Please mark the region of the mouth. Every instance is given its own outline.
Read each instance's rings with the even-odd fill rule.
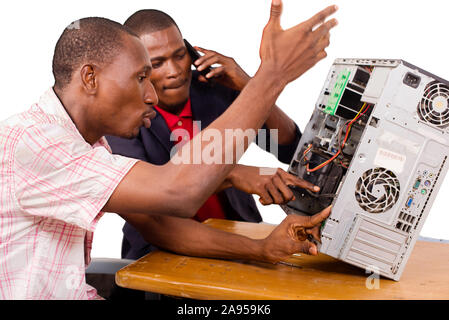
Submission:
[[[144,113],[143,117],[145,118],[149,118],[151,119],[155,118],[156,114],[156,112],[152,107],[151,110],[145,113]]]
[[[150,109],[152,110],[148,112],[143,115],[142,120],[144,126],[148,129],[151,125],[151,119],[154,119],[156,115],[156,113],[154,109]]]
[[[183,80],[176,81],[163,86],[164,90],[174,90],[184,87],[187,82],[187,80],[185,79],[181,79]]]

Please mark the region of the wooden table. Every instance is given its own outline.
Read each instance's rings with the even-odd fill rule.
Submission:
[[[169,295],[197,299],[369,299],[449,299],[449,244],[422,241],[418,240],[399,283],[382,277],[378,283],[379,289],[369,289],[366,284],[369,275],[363,270],[342,262],[323,254],[316,256],[298,255],[286,260],[292,265],[263,263],[243,261],[231,261],[183,256],[156,250],[117,272],[116,281],[119,286]],[[213,227],[247,236],[251,238],[263,238],[271,232],[273,225],[210,219],[204,222]],[[375,282],[370,282],[372,288]]]

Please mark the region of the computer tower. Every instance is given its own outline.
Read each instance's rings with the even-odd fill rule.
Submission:
[[[402,60],[378,59],[336,59],[331,67],[309,122],[305,129],[288,170],[292,174],[318,185],[322,189],[316,194],[300,188],[294,189],[295,199],[282,207],[286,213],[313,215],[332,203],[332,213],[322,226],[320,252],[365,269],[376,270],[385,277],[399,280],[448,168],[449,142],[449,82]]]

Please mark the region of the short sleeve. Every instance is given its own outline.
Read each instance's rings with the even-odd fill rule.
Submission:
[[[61,220],[67,223],[76,225],[86,230],[93,231],[97,217],[113,192],[123,178],[138,160],[112,154],[104,147],[91,147],[78,133],[56,124],[40,124],[25,129],[15,148],[15,155],[13,164],[15,196],[21,209],[31,215],[51,218]]]

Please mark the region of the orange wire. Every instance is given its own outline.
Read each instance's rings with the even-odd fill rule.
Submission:
[[[322,168],[327,165],[335,159],[341,152],[348,138],[349,134],[352,124],[364,114],[369,108],[369,104],[368,106],[365,102],[362,107],[357,114],[351,121],[347,126],[347,131],[345,135],[345,138],[339,150],[332,157],[316,167],[312,169],[309,168],[309,164],[307,162],[306,168],[308,172],[314,172]],[[310,150],[311,146],[309,146],[309,147],[304,153],[304,155]],[[363,109],[366,109],[362,112],[362,111]],[[364,107],[367,106],[367,108]]]

